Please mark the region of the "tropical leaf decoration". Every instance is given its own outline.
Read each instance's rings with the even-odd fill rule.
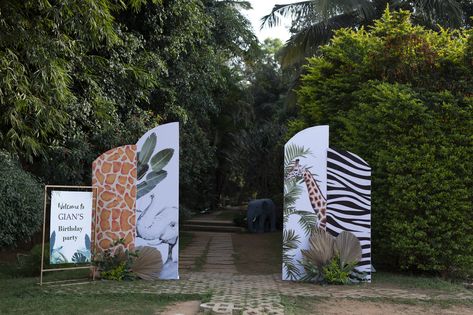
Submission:
[[[297,180],[295,179],[289,179],[291,180],[286,180],[284,184],[284,206],[285,210],[288,209],[293,208],[301,193],[302,193],[302,189],[298,184]]]
[[[141,180],[143,177],[147,172],[149,168],[148,164],[156,145],[157,139],[157,137],[155,133],[153,133],[146,139],[141,151],[137,153],[137,158],[138,162],[137,164],[138,176],[138,180]]]
[[[142,247],[136,247],[137,257],[133,261],[131,265],[131,269],[135,275],[142,279],[147,280],[155,280],[159,279],[159,275],[161,271],[163,266],[162,257],[160,251],[153,247],[146,246]]]
[[[290,279],[296,279],[300,276],[300,272],[296,265],[294,261],[294,254],[290,254],[290,251],[298,249],[300,244],[300,239],[298,235],[296,235],[295,231],[290,229],[284,229],[283,234],[283,255],[282,259],[286,274],[286,277]]]
[[[321,273],[323,267],[328,264],[334,255],[334,244],[335,242],[333,236],[324,230],[320,228],[313,229],[313,231],[309,239],[309,250],[301,250],[304,258],[305,259],[315,265]]]
[[[316,226],[317,222],[317,216],[315,213],[307,211],[299,210],[297,210],[293,213],[299,215],[299,218],[300,217],[298,222],[301,227],[306,235],[307,236],[309,236]]]
[[[61,253],[61,251],[63,247],[61,245],[61,247],[54,249],[51,252],[50,259],[50,263],[53,264],[61,264],[68,263],[68,261],[66,257]]]
[[[137,185],[138,192],[137,193],[137,200],[150,192],[167,176],[167,172],[163,169],[170,161],[174,154],[174,149],[168,148],[161,150],[153,155],[153,153],[156,147],[157,137],[155,133],[152,133],[145,141],[141,150],[138,154],[138,180],[142,182]],[[142,181],[145,176],[147,177]]]
[[[174,149],[167,148],[160,151],[154,155],[151,159],[151,167],[154,172],[158,172],[160,171],[168,164],[174,153]]]
[[[340,264],[342,268],[347,265],[355,265],[361,260],[362,256],[362,250],[360,242],[356,236],[352,233],[347,231],[342,231],[337,237],[335,241],[335,249],[336,253],[340,258]]]
[[[55,231],[54,229],[50,237],[50,256],[51,258],[52,254],[54,248],[56,235]]]
[[[304,148],[303,146],[299,146],[295,144],[291,144],[287,146],[286,146],[285,150],[284,159],[284,177],[286,178],[288,174],[294,165],[294,164],[297,159],[305,157],[311,153],[310,149]]]
[[[91,241],[89,236],[87,235],[89,234],[85,234],[85,246],[86,250],[90,251],[91,247]]]
[[[84,263],[88,262],[88,260],[86,256],[81,252],[80,251],[76,251],[72,257],[72,262],[76,263],[76,264],[80,263]]]
[[[312,262],[306,259],[303,259],[303,260],[299,262],[304,269],[305,273],[299,280],[302,281],[308,282],[312,281],[316,281],[319,279],[323,278],[317,266]]]
[[[137,200],[151,191],[167,176],[167,172],[163,170],[162,170],[158,172],[153,171],[146,176],[146,181],[144,181],[137,185]]]

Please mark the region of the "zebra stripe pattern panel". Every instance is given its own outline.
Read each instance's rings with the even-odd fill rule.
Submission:
[[[365,161],[353,153],[329,148],[327,152],[327,230],[335,237],[343,231],[347,231],[351,232],[359,239],[362,250],[362,259],[352,273],[351,278],[354,282],[361,281],[371,282],[371,169]]]

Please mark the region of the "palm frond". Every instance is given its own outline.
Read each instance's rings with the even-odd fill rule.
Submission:
[[[261,19],[261,29],[266,26],[271,27],[277,26],[281,24],[281,17],[289,17],[294,20],[303,18],[314,11],[314,1],[311,0],[307,1],[303,1],[290,4],[279,4],[275,5],[270,13]]]
[[[289,262],[285,262],[283,259],[283,266],[285,270],[286,275],[286,279],[287,278],[291,280],[296,280],[300,278],[301,274],[301,273],[296,264],[291,261]]]
[[[291,229],[285,229],[283,232],[283,253],[289,251],[289,250],[293,250],[298,248],[300,244],[300,238],[295,232],[295,230]]]
[[[290,180],[286,180],[284,184],[284,210],[288,209],[295,205],[295,204],[299,197],[302,192],[302,188],[298,185],[298,180],[296,179],[292,179]]]
[[[358,12],[352,12],[335,16],[325,21],[313,24],[307,27],[296,34],[292,35],[280,52],[280,61],[283,68],[286,68],[293,65],[304,63],[306,58],[314,55],[318,47],[328,42],[335,31],[341,28],[353,26],[359,22]]]
[[[282,254],[283,268],[285,269],[286,277],[290,279],[296,279],[300,277],[300,272],[295,263],[294,256],[296,255],[288,253],[292,250],[298,249],[300,244],[300,239],[293,229],[285,229],[283,232],[283,256]]]
[[[313,0],[311,1],[304,1],[288,4],[279,4],[275,5],[270,13],[261,19],[261,28],[266,27],[264,26],[272,27],[280,25],[282,21],[281,17],[290,17],[293,21],[309,19],[314,23],[326,22],[330,19],[337,16],[342,12],[357,12],[366,19],[374,18],[376,11],[371,0]]]
[[[335,241],[335,249],[339,256],[340,260],[341,267],[348,265],[354,264],[353,267],[361,260],[362,256],[362,250],[360,242],[356,236],[352,233],[347,231],[342,231],[337,237]]]
[[[301,260],[303,261],[299,261],[299,263],[304,269],[305,273],[299,280],[304,282],[308,282],[317,281],[320,277],[320,272],[316,265],[315,265],[310,261],[306,259]]]
[[[435,26],[437,24],[441,24],[442,26],[446,26],[457,27],[461,25],[463,21],[463,15],[460,3],[455,0],[415,0],[413,3],[413,14],[418,17],[422,18],[425,22],[431,26]],[[401,2],[407,2],[406,0]]]
[[[299,220],[299,224],[302,228],[306,236],[310,236],[312,232],[316,227],[317,221],[317,215],[312,212],[301,210],[297,210],[292,214],[296,214],[300,216]]]
[[[329,263],[333,256],[334,252],[334,244],[335,240],[329,233],[322,229],[316,227],[313,231],[309,239],[309,249],[301,251],[304,258],[305,259],[311,262],[319,268],[319,271],[321,271],[323,266]]]
[[[283,224],[285,224],[289,221],[289,217],[297,212],[297,211],[294,206],[293,208],[292,206],[290,207],[284,208],[283,217]]]
[[[229,0],[221,0],[216,2],[216,5],[231,5],[240,9],[247,10],[251,10],[252,8],[250,1]]]
[[[284,166],[285,170],[289,168],[296,159],[303,157],[305,157],[311,153],[310,149],[304,148],[303,146],[299,146],[295,144],[290,144],[285,147],[284,162]]]

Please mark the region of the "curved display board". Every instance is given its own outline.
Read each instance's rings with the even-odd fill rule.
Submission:
[[[325,224],[326,204],[326,173],[326,154],[329,144],[329,126],[317,126],[303,130],[291,138],[285,145],[284,172],[284,209],[283,258],[282,274],[283,280],[300,280],[305,276],[304,269],[301,264],[302,258],[301,250],[308,249],[308,240],[313,228],[317,224]]]
[[[149,246],[157,248],[161,253],[164,265],[159,276],[162,279],[178,279],[178,244],[179,232],[178,223],[179,213],[178,209],[179,205],[179,123],[169,123],[155,128],[147,132],[137,143],[137,155],[138,159],[137,168],[137,185],[136,206],[137,210],[136,229],[136,246]]]
[[[351,271],[345,281],[371,281],[371,169],[365,161],[353,153],[329,148],[329,126],[318,126],[303,130],[290,139],[285,146],[284,173],[284,206],[283,263],[282,270],[283,280],[309,280],[321,282],[326,281],[328,266],[334,264],[345,270]]]

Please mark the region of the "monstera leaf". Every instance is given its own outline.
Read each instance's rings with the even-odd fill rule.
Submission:
[[[146,139],[141,151],[137,154],[138,163],[137,164],[138,176],[138,180],[139,180],[145,175],[149,168],[148,164],[156,145],[157,137],[155,133],[153,133]]]
[[[138,184],[137,187],[138,192],[137,193],[137,200],[151,191],[167,176],[167,172],[163,170],[157,171],[159,172],[154,171],[150,173],[146,176],[146,180]]]
[[[75,264],[82,263],[86,263],[88,261],[86,256],[82,253],[80,251],[76,251],[72,257],[72,262],[77,263]]]
[[[155,172],[158,172],[162,170],[169,162],[173,155],[174,151],[174,149],[167,148],[162,150],[158,152],[151,158],[151,162],[150,162],[152,170]]]
[[[338,254],[340,258],[340,264],[342,268],[346,265],[352,265],[357,263],[361,260],[362,256],[362,251],[360,243],[357,237],[353,233],[346,231],[342,231],[337,237],[335,241],[335,250]]]

